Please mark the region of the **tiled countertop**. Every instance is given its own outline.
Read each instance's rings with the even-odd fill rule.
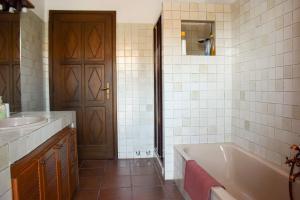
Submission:
[[[29,116],[41,116],[46,117],[49,121],[41,125],[21,129],[9,130],[0,130],[0,200],[5,199],[11,199],[10,166],[13,163],[28,154],[51,137],[64,128],[72,124],[76,125],[76,115],[74,111],[55,111],[51,112],[24,112],[13,115],[12,117]]]

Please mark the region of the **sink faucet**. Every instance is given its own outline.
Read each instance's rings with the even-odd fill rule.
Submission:
[[[286,163],[291,169],[290,168],[289,181],[289,189],[290,199],[293,200],[293,184],[300,175],[300,171],[299,171],[296,173],[294,173],[295,166],[300,167],[300,146],[295,144],[291,146],[291,150],[295,151],[297,152],[295,156],[291,158],[286,157]]]

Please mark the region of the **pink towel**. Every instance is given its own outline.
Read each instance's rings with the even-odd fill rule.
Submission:
[[[219,183],[212,177],[200,166],[194,160],[190,160],[186,162],[185,175],[185,179],[184,188],[185,190],[189,195],[192,200],[210,200],[210,198],[211,188],[217,186],[224,187]]]

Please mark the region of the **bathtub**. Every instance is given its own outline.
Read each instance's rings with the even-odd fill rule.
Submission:
[[[211,199],[214,200],[289,200],[288,185],[288,173],[279,168],[275,167],[254,155],[243,150],[234,144],[227,143],[225,144],[207,144],[185,145],[176,145],[174,152],[174,176],[176,184],[178,188],[186,200],[190,199],[183,188],[184,184],[184,178],[185,162],[188,160],[195,160],[200,165],[212,176],[223,185],[224,185],[226,189],[219,187],[213,187],[211,191]],[[294,200],[300,200],[300,184],[299,180],[294,185]]]

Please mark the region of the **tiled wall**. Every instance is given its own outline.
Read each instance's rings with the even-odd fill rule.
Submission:
[[[117,82],[118,98],[118,134],[119,158],[129,158],[152,157],[153,155],[154,137],[154,106],[153,59],[153,24],[117,24],[117,74],[118,78]],[[140,150],[140,155],[135,153]]]
[[[20,22],[21,30],[21,65],[21,89],[22,111],[36,111],[43,110],[44,108],[43,98],[40,97],[44,95],[43,88],[43,68],[42,51],[42,47],[44,28],[44,24],[42,20],[33,12],[29,11],[28,13],[22,13]]]
[[[232,35],[231,16],[231,6],[226,4],[208,4],[185,1],[171,0],[163,0],[163,56],[164,102],[164,132],[165,178],[169,179],[173,178],[173,158],[174,156],[173,147],[176,144],[209,143],[231,141],[231,102],[232,94],[231,90],[232,84],[231,70],[232,66],[232,48],[231,39]],[[181,20],[208,20],[216,22],[216,56],[209,57],[205,56],[182,56],[181,51]]]
[[[244,148],[277,165],[284,166],[285,156],[290,155],[289,146],[294,143],[299,144],[300,140],[300,39],[300,0],[263,0],[257,1],[241,0],[236,2],[233,8],[234,12],[233,17],[234,21],[233,30],[235,51],[235,57],[233,71],[233,117],[232,119],[233,141]]]

